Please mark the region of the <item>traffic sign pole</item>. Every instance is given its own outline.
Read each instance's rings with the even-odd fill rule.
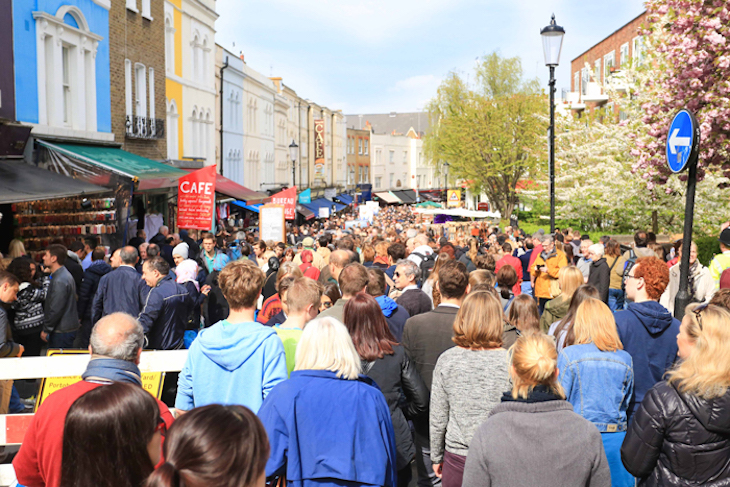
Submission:
[[[666,154],[669,167],[673,172],[680,172],[688,167],[688,174],[683,238],[682,243],[682,258],[680,264],[680,276],[679,289],[675,298],[674,317],[681,320],[685,313],[685,309],[692,299],[689,289],[689,261],[691,248],[695,195],[697,176],[697,163],[699,151],[700,134],[699,125],[693,114],[687,110],[681,110],[674,118],[667,134],[667,141]]]

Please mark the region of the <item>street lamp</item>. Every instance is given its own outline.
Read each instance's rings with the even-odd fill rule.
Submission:
[[[445,178],[445,190],[446,196],[445,200],[447,201],[447,208],[448,206],[448,177],[450,165],[448,162],[445,162],[442,167],[443,167],[443,170]]]
[[[555,67],[559,65],[559,62],[563,38],[565,31],[561,26],[556,25],[555,17],[553,13],[549,26],[543,28],[540,33],[542,37],[545,63],[549,68],[550,72],[549,88],[550,90],[550,117],[549,140],[549,167],[550,189],[550,223],[551,233],[555,233],[555,171],[554,150],[555,134],[554,136],[555,122],[555,107],[554,103],[555,87]]]
[[[289,147],[291,160],[292,160],[292,187],[296,185],[295,180],[295,175],[296,161],[298,157],[299,147],[292,138],[292,142]]]

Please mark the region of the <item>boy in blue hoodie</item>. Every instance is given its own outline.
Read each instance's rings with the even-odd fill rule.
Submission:
[[[402,339],[406,320],[410,317],[408,311],[389,297],[385,295],[385,275],[384,271],[378,268],[370,268],[368,271],[368,284],[366,290],[368,294],[374,297],[381,308],[385,317],[391,332],[399,343]]]
[[[635,380],[634,391],[627,413],[629,420],[642,401],[646,392],[662,379],[665,372],[672,367],[677,358],[678,349],[676,339],[679,332],[680,322],[676,319],[658,302],[669,281],[669,272],[666,263],[656,257],[641,257],[630,271],[625,287],[627,297],[630,302],[626,310],[617,312],[615,316],[617,327],[624,349],[632,356]]]
[[[282,343],[273,330],[255,321],[254,317],[256,306],[264,281],[264,273],[250,260],[240,260],[228,263],[220,273],[218,278],[221,290],[230,307],[228,318],[217,323],[201,332],[190,348],[186,362],[179,376],[175,408],[183,412],[198,407],[210,404],[239,405],[246,406],[256,413],[271,389],[280,382],[287,379],[286,357]]]

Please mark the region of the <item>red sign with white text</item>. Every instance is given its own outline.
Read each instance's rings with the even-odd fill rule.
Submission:
[[[216,166],[212,165],[193,172],[179,179],[178,188],[178,227],[185,229],[196,229],[207,230],[211,229],[215,204],[215,190]]]
[[[290,220],[294,220],[296,217],[296,207],[297,189],[296,186],[272,195],[271,200],[271,204],[279,205],[283,205],[285,209],[285,219]]]

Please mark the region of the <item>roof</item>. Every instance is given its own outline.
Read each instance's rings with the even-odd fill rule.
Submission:
[[[587,53],[606,40],[623,30],[629,25],[634,22],[641,17],[646,15],[646,9],[643,12],[623,25],[607,36],[603,38],[577,56],[571,60],[571,65],[575,61],[587,54]]]
[[[73,196],[80,196],[110,192],[110,189],[98,186],[29,164],[0,160],[0,204],[24,202]]]
[[[389,114],[358,114],[346,115],[347,119],[347,127],[357,129],[365,129],[368,122],[372,128],[373,133],[380,134],[389,134],[406,135],[411,128],[420,137],[424,135],[429,129],[429,117],[428,112],[422,112],[400,113],[393,112]]]

